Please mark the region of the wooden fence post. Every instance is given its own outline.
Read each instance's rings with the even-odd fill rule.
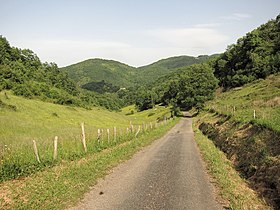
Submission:
[[[84,149],[85,152],[87,152],[86,140],[85,133],[84,123],[81,123],[82,135],[82,142]]]
[[[101,129],[101,139],[103,145],[104,133],[104,129]]]
[[[136,138],[139,133],[141,129],[141,126],[139,124],[138,130],[135,135]]]
[[[110,136],[110,131],[111,130],[107,129],[107,141],[109,144]]]
[[[100,144],[101,132],[99,128],[97,132],[98,133],[97,136],[98,144]]]
[[[117,128],[115,126],[114,128],[114,142],[116,142],[117,132]]]
[[[134,132],[134,128],[132,122],[130,120],[130,127],[132,134]]]
[[[33,147],[36,158],[36,160],[39,162],[37,163],[41,163],[39,156],[37,147],[36,142],[37,141],[33,140]]]
[[[54,141],[54,149],[53,160],[56,160],[57,158],[58,152],[57,151],[58,137],[59,136],[55,136]]]

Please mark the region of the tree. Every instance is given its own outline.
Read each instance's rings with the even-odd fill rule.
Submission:
[[[157,96],[155,92],[153,91],[147,91],[143,89],[139,90],[141,91],[138,91],[136,102],[135,101],[136,106],[140,112],[141,111],[146,110],[154,107],[155,103],[154,104],[155,99]]]
[[[178,106],[184,109],[190,109],[193,107],[200,109],[203,107],[204,102],[213,98],[213,94],[217,86],[218,82],[213,73],[213,69],[207,64],[197,64],[188,67],[184,69],[183,73],[180,74],[178,80],[174,80],[170,85],[168,91],[164,95],[164,96],[168,95],[169,97],[168,99],[173,103],[175,107]]]
[[[280,17],[278,14],[276,20],[272,20],[252,31],[242,38],[238,39],[237,43],[228,47],[227,49],[212,65],[215,70],[214,72],[215,76],[219,79],[219,84],[226,89],[234,87],[241,86],[254,80],[267,77],[269,75],[280,71],[279,67],[280,31]]]

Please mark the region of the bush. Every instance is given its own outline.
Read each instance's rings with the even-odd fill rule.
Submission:
[[[26,84],[16,84],[12,89],[15,95],[22,96],[29,98],[31,98],[33,95],[32,91],[31,91],[29,86]]]

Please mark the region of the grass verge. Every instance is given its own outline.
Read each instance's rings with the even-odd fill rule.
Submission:
[[[97,179],[105,176],[111,168],[115,166],[119,163],[130,158],[135,152],[139,151],[142,147],[146,146],[156,139],[162,136],[177,123],[179,119],[175,119],[169,123],[158,128],[138,138],[99,152],[94,154],[91,154],[82,159],[71,161],[64,161],[60,164],[54,167],[49,168],[20,180],[7,181],[0,184],[0,209],[63,209],[77,203],[84,193],[88,191],[92,185],[96,183]]]
[[[214,144],[214,143],[204,136],[198,128],[196,123],[197,119],[194,119],[194,124],[195,138],[199,148],[206,163],[208,171],[215,181],[216,186],[218,187],[220,196],[225,202],[225,209],[242,209],[246,210],[253,209],[272,209],[260,198],[257,195],[253,190],[249,188],[245,180],[242,179],[239,174],[234,168],[233,164],[226,158],[225,154],[218,149]]]

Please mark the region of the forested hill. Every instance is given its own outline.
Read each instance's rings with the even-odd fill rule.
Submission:
[[[187,109],[194,107],[199,109],[203,107],[204,102],[212,98],[216,87],[217,83],[226,90],[234,87],[241,86],[245,84],[261,78],[265,78],[269,75],[280,72],[280,15],[275,19],[267,22],[238,40],[236,44],[231,45],[224,53],[215,58],[211,59],[207,62],[180,68],[165,76],[157,80],[157,82],[140,89],[135,100],[137,105],[140,110],[151,108],[155,104],[159,103],[172,105],[175,111],[176,107]],[[151,68],[155,65],[155,69],[163,69],[161,63],[154,63]],[[151,77],[148,72],[144,75]],[[179,60],[175,64],[180,64]],[[168,68],[165,64],[163,67]]]
[[[5,90],[12,90],[13,94],[30,98],[34,98],[54,103],[80,106],[88,108],[95,106],[102,106],[108,109],[118,110],[123,105],[122,101],[115,95],[111,94],[112,95],[106,94],[102,95],[80,89],[73,80],[69,78],[66,72],[61,71],[55,63],[42,63],[36,54],[32,51],[28,49],[21,49],[10,46],[10,45],[6,38],[0,35],[0,91]],[[3,104],[0,99],[0,109]]]
[[[62,72],[67,72],[70,77],[80,86],[83,88],[99,92],[109,88],[109,92],[117,87],[122,88],[126,88],[138,86],[141,86],[145,84],[149,84],[155,81],[159,78],[168,74],[175,69],[206,61],[210,56],[205,55],[203,56],[194,57],[190,56],[183,56],[173,57],[165,59],[160,60],[152,64],[145,66],[137,68],[126,65],[117,61],[101,59],[91,59],[75,64],[65,67],[61,68]]]
[[[229,46],[225,53],[222,54],[216,61],[213,66],[215,75],[220,81],[220,86],[227,88],[241,86],[245,84],[253,81],[259,78],[264,78],[271,74],[276,73],[280,71],[280,14],[275,19],[271,20],[252,31],[248,33],[243,37],[239,39],[236,44]]]
[[[201,55],[197,57],[189,56],[179,56],[163,59],[149,65],[141,67],[138,68],[136,81],[140,84],[149,84],[157,80],[161,77],[163,77],[173,72],[177,69],[182,67],[186,67],[195,64],[202,63],[210,59],[211,58],[218,56],[216,55],[210,55],[212,56],[205,55]]]
[[[128,87],[133,86],[133,79],[136,72],[136,68],[124,64],[117,61],[101,59],[90,59],[60,69],[65,72],[67,72],[70,77],[80,86],[84,85],[91,82],[99,82],[104,80],[106,83],[110,83],[116,86],[124,87]]]
[[[135,97],[139,86],[152,83],[161,77],[173,72],[179,67],[188,66],[194,63],[199,63],[208,59],[208,56],[199,56],[198,58],[187,56],[183,56],[164,59],[150,65],[139,68],[135,68],[119,62],[110,60],[92,59],[60,69],[55,63],[42,63],[38,57],[32,50],[26,49],[21,49],[11,46],[5,37],[0,36],[0,90],[11,90],[14,94],[30,98],[36,98],[41,100],[55,103],[80,106],[89,108],[93,106],[102,106],[107,108],[116,110],[125,105],[135,103]],[[94,90],[95,92],[83,90]]]

